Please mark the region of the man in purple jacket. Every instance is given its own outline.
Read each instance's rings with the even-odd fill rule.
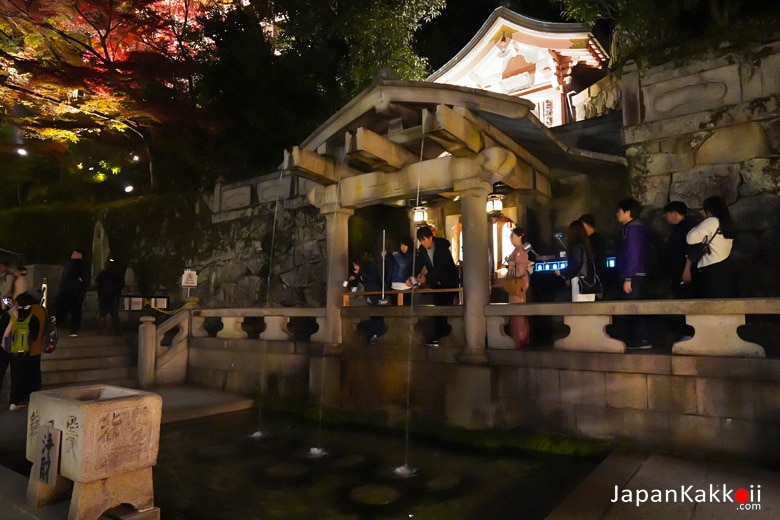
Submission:
[[[646,272],[645,267],[645,257],[647,246],[647,238],[645,228],[639,220],[641,209],[640,203],[634,199],[624,199],[618,203],[617,220],[623,225],[622,232],[622,239],[618,250],[617,261],[617,266],[620,279],[620,297],[624,300],[636,300],[643,299],[645,295]],[[648,349],[652,347],[648,339],[649,333],[645,317],[641,315],[629,316],[627,320],[630,330],[626,343],[627,349]]]

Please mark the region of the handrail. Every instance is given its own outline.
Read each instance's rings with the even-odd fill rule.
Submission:
[[[347,307],[351,306],[349,300],[351,296],[364,296],[389,295],[396,294],[396,303],[399,307],[404,305],[404,300],[403,296],[409,294],[420,294],[443,293],[450,293],[457,292],[458,298],[458,306],[463,304],[463,287],[457,287],[455,288],[431,289],[427,288],[419,289],[395,290],[377,291],[345,291],[343,294],[343,306]]]
[[[578,315],[583,316],[606,315],[722,315],[745,314],[780,314],[780,297],[765,298],[701,299],[625,300],[586,302],[548,302],[511,304],[501,303],[492,303],[485,306],[485,316],[505,316],[520,315],[531,316]]]
[[[326,317],[326,309],[321,307],[304,308],[300,307],[265,307],[261,308],[255,307],[249,308],[230,308],[208,309],[196,309],[192,311],[194,316],[207,317],[241,316],[246,317],[283,316],[292,317]]]
[[[189,321],[192,308],[190,307],[186,307],[170,317],[157,326],[156,331],[156,346],[157,348],[161,347],[161,341],[168,332],[174,328],[180,326],[185,322]]]

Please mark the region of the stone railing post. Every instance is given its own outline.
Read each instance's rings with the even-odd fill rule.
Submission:
[[[156,343],[156,331],[155,318],[152,316],[142,316],[140,319],[141,323],[139,327],[138,346],[138,384],[141,389],[146,389],[151,388],[155,385]]]
[[[249,335],[243,330],[242,325],[244,321],[244,316],[222,316],[221,319],[223,327],[217,334],[217,338],[230,339],[246,339]]]
[[[291,336],[287,329],[287,325],[289,321],[289,316],[275,316],[267,315],[263,317],[266,327],[264,331],[260,334],[258,339],[263,340],[273,340],[286,341],[290,340]]]

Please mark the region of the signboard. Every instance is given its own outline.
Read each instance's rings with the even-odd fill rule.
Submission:
[[[185,269],[184,273],[182,277],[182,281],[181,285],[182,287],[191,288],[197,287],[197,273],[193,270]]]
[[[37,433],[37,449],[32,469],[30,474],[48,486],[55,486],[59,469],[59,459],[61,443],[61,431],[47,426],[42,426]]]

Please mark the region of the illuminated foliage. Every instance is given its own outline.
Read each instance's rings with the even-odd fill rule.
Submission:
[[[406,79],[421,79],[428,73],[426,60],[412,50],[413,35],[421,25],[439,14],[446,0],[399,0],[318,2],[287,0],[0,0],[0,117],[15,130],[1,145],[33,140],[66,144],[66,151],[54,155],[66,173],[58,178],[67,180],[77,173],[72,169],[97,141],[109,139],[113,146],[145,149],[145,160],[134,169],[146,168],[149,183],[158,176],[166,187],[198,187],[190,179],[209,182],[221,174],[231,178],[253,175],[278,165],[282,149],[301,138],[370,81],[382,67],[389,67]],[[152,159],[159,175],[152,175]]]

